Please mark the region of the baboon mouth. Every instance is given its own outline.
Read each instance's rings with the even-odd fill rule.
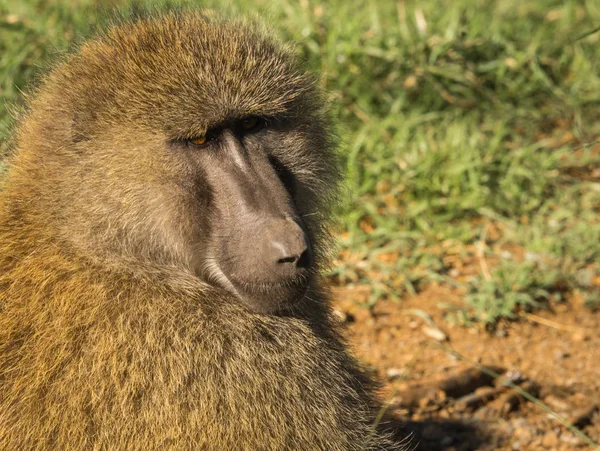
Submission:
[[[298,280],[270,283],[251,283],[234,280],[231,281],[235,288],[242,293],[252,293],[256,295],[263,295],[272,297],[286,293],[297,293],[302,292],[303,295],[308,286],[308,280],[299,278]]]
[[[271,292],[274,290],[283,289],[289,289],[300,288],[304,286],[308,283],[307,277],[299,276],[292,279],[281,281],[247,281],[235,278],[230,278],[231,282],[238,288],[240,288],[244,291]]]
[[[299,278],[297,280],[275,283],[250,283],[246,282],[232,281],[233,286],[243,302],[253,309],[261,313],[272,313],[285,307],[289,307],[301,300],[307,292],[309,285],[308,279],[304,278]]]
[[[212,272],[208,274],[199,272],[200,277],[204,277],[211,283],[226,290],[237,297],[241,302],[255,312],[267,314],[274,314],[278,311],[292,307],[303,299],[311,283],[312,277],[317,273],[311,268],[302,270],[294,277],[281,280],[245,280],[228,274],[217,265],[212,265]]]

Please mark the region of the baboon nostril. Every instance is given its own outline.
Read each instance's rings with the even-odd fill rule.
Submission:
[[[276,263],[281,264],[293,263],[298,268],[306,268],[310,266],[310,254],[307,248],[298,256],[290,256],[278,259]]]
[[[298,241],[292,240],[288,244],[287,252],[282,252],[276,262],[279,265],[288,265],[291,267],[302,268],[306,268],[310,266],[310,253],[304,237],[297,237]],[[282,248],[278,246],[281,252]]]
[[[265,265],[265,271],[273,276],[282,277],[295,277],[299,271],[310,267],[311,263],[311,256],[310,247],[305,233],[299,224],[295,221],[286,218],[286,221],[274,220],[268,223],[268,232],[264,234],[267,246],[263,255]]]
[[[297,256],[291,256],[283,258],[282,258],[277,261],[277,263],[281,264],[290,263],[294,263],[299,260],[299,257]]]
[[[290,256],[278,259],[276,263],[280,264],[295,263],[295,266],[299,268],[306,268],[310,266],[310,254],[308,249],[305,249],[300,255]]]

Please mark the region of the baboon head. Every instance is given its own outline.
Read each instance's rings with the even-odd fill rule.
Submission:
[[[61,242],[79,253],[105,263],[133,262],[139,270],[163,268],[191,273],[207,283],[229,291],[250,308],[260,313],[274,313],[293,304],[305,294],[321,258],[322,219],[337,174],[329,130],[314,79],[303,72],[293,54],[252,24],[208,19],[200,14],[170,15],[160,21],[144,20],[111,31],[85,45],[44,81],[29,117],[17,134],[22,149],[44,148],[30,155],[31,165],[20,164],[39,187],[31,200],[42,205]]]

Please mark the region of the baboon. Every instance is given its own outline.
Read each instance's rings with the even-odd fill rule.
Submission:
[[[329,450],[396,449],[388,434],[375,430],[380,408],[373,382],[350,356],[331,319],[327,296],[318,280],[326,255],[328,212],[338,179],[338,164],[326,106],[313,77],[303,71],[295,53],[253,22],[209,17],[199,12],[178,12],[139,18],[102,32],[51,70],[40,83],[14,133],[14,151],[0,197],[0,450],[58,449],[62,450],[269,449]]]

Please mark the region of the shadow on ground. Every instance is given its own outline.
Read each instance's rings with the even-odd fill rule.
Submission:
[[[486,432],[485,427],[470,420],[463,421],[447,419],[441,419],[417,421],[406,421],[393,419],[388,421],[395,436],[407,443],[407,449],[417,451],[467,451],[489,449],[496,449],[498,438]]]

